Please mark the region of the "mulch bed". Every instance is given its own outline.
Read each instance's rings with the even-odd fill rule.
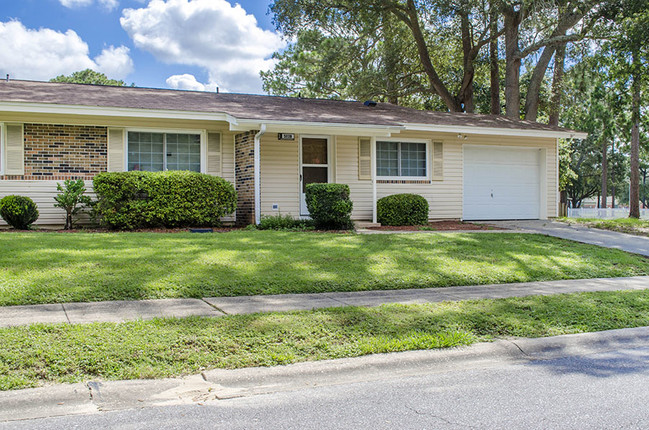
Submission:
[[[501,228],[480,224],[457,221],[439,221],[437,222],[431,222],[426,225],[416,226],[391,226],[371,227],[367,228],[371,230],[390,231],[447,231],[470,230],[505,230]]]
[[[29,233],[33,232],[46,233],[186,233],[190,232],[190,228],[160,228],[140,229],[123,231],[117,230],[113,230],[102,228],[89,228],[68,230],[58,229],[40,229],[20,230],[10,229],[0,229],[0,232],[16,232]],[[239,227],[212,227],[214,233],[223,233],[243,229]]]

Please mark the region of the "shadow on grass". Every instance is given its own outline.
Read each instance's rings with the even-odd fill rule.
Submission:
[[[220,318],[197,317],[182,319],[162,319],[115,324],[101,323],[82,325],[37,325],[0,330],[0,389],[14,389],[50,382],[73,382],[93,378],[112,379],[156,378],[192,374],[205,369],[268,366],[306,361],[359,356],[368,354],[458,346],[501,337],[538,337],[649,325],[649,291],[629,291],[573,294],[547,297],[535,297],[441,303],[421,305],[385,305],[378,308],[347,307],[295,312],[229,316]],[[647,349],[584,358],[581,363],[568,359],[531,362],[531,366],[545,366],[558,373],[584,373],[598,377],[646,371]]]
[[[501,234],[497,236],[478,234],[355,235],[273,232],[239,232],[205,235],[177,234],[35,234],[0,234],[0,305],[129,299],[224,296],[435,287],[594,277],[627,276],[649,273],[649,261],[617,251],[535,235]]]

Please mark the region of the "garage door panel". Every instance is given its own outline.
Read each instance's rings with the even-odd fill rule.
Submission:
[[[538,149],[485,147],[472,147],[466,146],[464,150],[464,199],[463,218],[469,220],[510,219],[538,219],[540,212],[540,172],[539,165],[540,161]]]

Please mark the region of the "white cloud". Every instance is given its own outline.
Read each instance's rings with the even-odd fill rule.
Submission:
[[[6,23],[0,22],[0,77],[8,73],[18,79],[46,80],[62,74],[68,74],[89,68],[107,74],[109,78],[122,79],[132,71],[133,65],[128,48],[122,46],[117,48],[111,46],[103,50],[101,54],[94,59],[90,58],[88,45],[73,30],[69,30],[64,33],[45,28],[37,29],[27,29],[20,21],[11,21]]]
[[[62,5],[68,8],[75,8],[88,6],[94,3],[95,0],[59,0]],[[118,0],[97,0],[99,4],[100,4],[104,7],[110,11],[114,9],[119,5]]]
[[[111,46],[108,48],[104,49],[100,55],[95,58],[95,61],[97,65],[97,70],[114,79],[123,79],[133,71],[133,62],[129,55],[130,49],[124,46],[116,47]]]
[[[190,74],[184,74],[180,75],[173,75],[166,79],[166,84],[171,88],[176,89],[198,91],[216,91],[216,84],[212,83],[205,84],[198,82],[194,75]]]
[[[203,67],[209,74],[209,85],[218,85],[223,89],[245,92],[261,92],[260,70],[267,70],[272,67],[274,61],[269,58],[273,52],[284,47],[285,43],[278,34],[260,28],[254,16],[249,14],[238,4],[233,7],[227,0],[152,0],[146,7],[137,9],[125,9],[120,21],[122,26],[132,39],[137,47],[152,53],[158,60],[170,64],[183,64]]]

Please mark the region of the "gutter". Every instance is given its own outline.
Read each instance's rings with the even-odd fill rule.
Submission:
[[[260,141],[261,137],[265,134],[267,128],[267,124],[261,124],[259,132],[255,135],[254,140],[254,200],[255,206],[254,210],[255,218],[255,224],[260,224],[260,218],[261,214],[260,205],[261,198],[260,181]]]

